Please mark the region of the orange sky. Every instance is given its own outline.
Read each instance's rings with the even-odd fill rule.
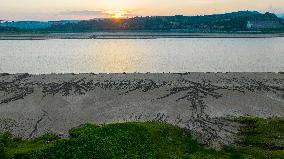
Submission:
[[[49,20],[72,19],[87,19],[103,17],[120,16],[130,17],[138,15],[144,16],[149,15],[174,15],[178,14],[189,15],[199,15],[217,13],[221,13],[242,10],[255,10],[263,12],[268,11],[278,13],[284,13],[284,0],[0,0],[0,19],[11,20]]]

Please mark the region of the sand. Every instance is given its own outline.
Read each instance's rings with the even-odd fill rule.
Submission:
[[[85,123],[102,124],[135,121],[155,121],[173,124],[186,129],[190,130],[194,137],[202,143],[212,147],[219,147],[223,145],[233,144],[238,140],[236,136],[241,125],[232,119],[242,116],[267,117],[277,116],[284,117],[284,73],[195,73],[173,74],[153,74],[149,73],[145,74],[133,73],[135,74],[55,74],[41,75],[19,74],[0,74],[0,132],[10,131],[15,136],[26,138],[33,138],[48,133],[56,134],[62,137],[68,137],[68,130]]]

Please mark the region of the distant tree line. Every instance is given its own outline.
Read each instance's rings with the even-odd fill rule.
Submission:
[[[180,15],[172,16],[162,16],[140,17],[135,17],[127,19],[101,19],[85,20],[78,23],[58,24],[53,25],[50,27],[45,29],[41,29],[40,31],[51,32],[77,32],[100,31],[118,31],[122,30],[135,31],[142,31],[146,30],[155,31],[175,31],[198,32],[217,32],[240,31],[248,31],[247,25],[248,21],[271,21],[283,24],[283,31],[284,29],[284,20],[277,17],[275,14],[269,13],[262,14],[258,12],[254,11],[240,11],[238,12],[229,13],[223,14],[219,14],[200,16],[184,16]]]
[[[0,32],[18,32],[22,30],[12,27],[4,27],[0,26]]]

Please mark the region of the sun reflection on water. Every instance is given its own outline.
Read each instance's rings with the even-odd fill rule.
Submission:
[[[138,45],[132,45],[130,44],[132,43],[127,40],[108,40],[110,44],[106,45],[102,45],[99,47],[99,51],[103,53],[104,54],[99,54],[101,56],[95,56],[98,55],[97,53],[91,53],[91,51],[88,58],[93,62],[88,62],[86,67],[90,67],[98,69],[97,71],[100,72],[117,73],[126,72],[134,72],[138,70],[141,65],[141,59],[143,55],[139,54],[141,53],[140,49]],[[90,49],[90,51],[94,50],[98,51],[98,45],[92,45]],[[102,42],[105,42],[105,40],[102,40],[98,43]]]

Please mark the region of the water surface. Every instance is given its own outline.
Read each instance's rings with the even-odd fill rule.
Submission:
[[[284,71],[284,38],[189,38],[187,39],[107,39],[61,40],[4,40],[0,41],[0,72],[15,73],[32,73],[36,74],[49,73],[77,73],[82,72],[107,73],[130,72],[275,72]]]

